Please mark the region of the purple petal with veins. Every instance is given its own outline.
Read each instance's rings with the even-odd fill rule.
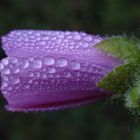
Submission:
[[[4,97],[7,99],[8,103],[6,106],[7,109],[11,111],[36,111],[55,110],[63,108],[79,106],[79,105],[105,98],[113,93],[99,88],[96,85],[99,80],[100,80],[116,67],[122,63],[121,61],[114,57],[108,54],[106,54],[93,47],[97,44],[104,39],[99,36],[91,35],[83,32],[57,31],[24,30],[15,30],[6,35],[2,37],[2,43],[3,48],[8,56],[7,58],[2,59],[0,65],[2,81],[1,89]]]

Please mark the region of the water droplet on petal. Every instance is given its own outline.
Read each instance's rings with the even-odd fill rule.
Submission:
[[[79,77],[81,76],[81,73],[80,72],[76,72],[75,71],[74,76]]]
[[[34,73],[31,72],[27,75],[30,77],[34,77]]]
[[[86,48],[90,45],[87,43],[83,43],[81,44],[83,48]]]
[[[42,75],[43,80],[44,79],[48,78],[47,77],[47,76],[44,72]]]
[[[6,94],[4,95],[8,94],[8,91],[4,90],[3,89],[2,94]]]
[[[6,82],[2,82],[2,88],[1,86],[2,89],[8,86],[8,83]]]
[[[42,40],[49,40],[49,36],[42,36]]]
[[[53,74],[49,74],[48,77],[49,78],[53,78]]]
[[[55,76],[56,78],[60,78],[60,74],[56,74]]]
[[[27,82],[30,84],[34,81],[31,79]]]
[[[59,39],[55,42],[58,44],[59,44],[63,41],[60,39]]]
[[[71,69],[75,70],[79,70],[80,68],[80,63],[76,61],[72,61],[74,62],[71,62],[70,67]]]
[[[7,74],[5,75],[11,74],[10,69],[3,69],[3,74]]]
[[[48,67],[47,69],[47,73],[55,73],[56,71],[57,70],[53,67]]]
[[[28,59],[30,62],[34,60],[34,58],[33,57],[29,57]]]
[[[19,73],[20,69],[15,67],[13,68],[12,69],[12,73],[17,74],[15,73]]]
[[[71,77],[71,73],[69,72],[64,72],[63,76],[67,78]]]
[[[4,65],[8,65],[9,63],[9,62],[8,58],[5,58],[1,60],[1,63]]]
[[[8,81],[9,80],[7,76],[3,75],[5,76],[2,76],[3,81]]]
[[[39,59],[35,59],[37,60],[33,60],[32,63],[32,68],[39,69],[42,67],[42,61]]]
[[[92,72],[93,70],[93,68],[91,67],[87,67],[87,71],[86,69],[87,72]]]
[[[64,38],[64,34],[60,34],[58,37],[62,39]]]
[[[46,45],[46,42],[45,41],[41,41],[40,40],[39,45],[44,45],[42,46]]]
[[[26,89],[30,88],[30,85],[26,84],[22,87]]]
[[[0,69],[1,71],[4,67],[4,66],[1,62],[0,64]]]
[[[44,60],[44,64],[47,65],[52,65],[56,62],[55,61],[53,57],[46,57]]]
[[[39,82],[37,81],[35,81],[34,85],[39,85]]]
[[[36,78],[37,76],[39,79],[40,75],[40,72],[37,72],[36,74]]]
[[[15,76],[12,76],[10,79],[12,84],[16,84],[20,83],[20,78]]]
[[[29,63],[28,60],[24,59],[20,62],[20,67],[24,69],[28,68],[29,67]]]
[[[8,91],[12,91],[12,87],[8,87],[7,89]]]
[[[56,62],[56,66],[60,67],[64,67],[67,66],[68,63],[66,59],[64,58],[59,58]]]
[[[67,35],[71,34],[70,31],[66,31],[65,34]]]
[[[83,39],[86,41],[92,41],[92,37],[91,36],[87,36]]]
[[[10,59],[11,63],[15,64],[18,63],[18,59],[13,57],[13,58]]]
[[[17,86],[14,88],[17,90],[20,88]]]
[[[74,40],[80,40],[81,38],[81,36],[79,35],[75,35],[74,38]]]

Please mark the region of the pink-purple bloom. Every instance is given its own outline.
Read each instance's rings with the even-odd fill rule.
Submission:
[[[112,56],[101,51],[94,47],[96,44],[100,42],[105,39],[97,35],[93,35],[87,34],[83,32],[65,31],[55,31],[25,30],[15,30],[6,35],[2,37],[2,46],[6,53],[8,57],[3,59],[0,64],[1,68],[1,72],[2,82],[1,88],[3,95],[7,100],[8,104],[6,108],[11,111],[36,111],[55,110],[63,108],[79,106],[79,105],[95,101],[101,99],[105,98],[111,95],[112,93],[96,86],[97,82],[98,82],[116,67],[122,63],[120,60]]]

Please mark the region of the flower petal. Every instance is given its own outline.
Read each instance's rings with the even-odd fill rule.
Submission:
[[[77,106],[89,102],[98,100],[106,97],[112,95],[109,92],[97,87],[96,85],[105,75],[111,71],[123,62],[114,57],[110,55],[104,53],[93,47],[103,39],[98,36],[89,35],[85,33],[81,32],[73,32],[51,31],[21,30],[17,30],[11,32],[7,35],[2,38],[3,47],[6,52],[8,56],[1,61],[1,70],[2,84],[1,89],[4,96],[8,102],[7,109],[11,111],[34,111],[58,109],[63,108]]]
[[[46,56],[46,54],[54,53],[58,53],[67,54],[67,53],[72,54],[78,52],[76,53],[81,53],[82,50],[86,50],[88,48],[92,45],[94,45],[98,43],[102,40],[102,38],[98,36],[88,35],[86,33],[82,32],[74,32],[64,31],[66,32],[58,31],[54,31],[48,30],[48,31],[28,30],[14,30],[16,31],[12,31],[7,35],[2,37],[3,48],[6,52],[8,56],[24,57],[32,55],[30,56]]]

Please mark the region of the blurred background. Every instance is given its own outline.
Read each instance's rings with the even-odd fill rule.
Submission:
[[[84,31],[88,33],[105,35],[118,34],[130,34],[136,31],[140,26],[140,0],[71,0],[0,0],[0,36],[14,29],[48,29],[69,30]],[[123,101],[105,102],[101,102],[95,103],[74,109],[67,110],[54,112],[36,113],[14,113],[8,112],[3,108],[6,102],[0,94],[0,140],[69,140],[140,140],[140,119],[134,116],[127,110],[123,106]],[[0,58],[4,57],[4,54],[1,49],[0,54]]]

